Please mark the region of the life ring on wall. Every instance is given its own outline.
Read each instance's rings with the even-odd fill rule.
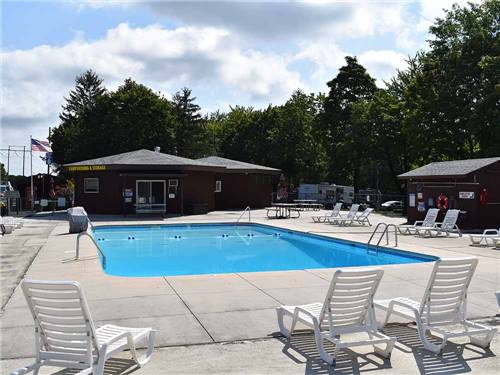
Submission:
[[[444,210],[448,209],[449,200],[448,199],[444,194],[441,194],[437,199],[436,205],[440,210]]]
[[[480,193],[479,198],[481,205],[487,205],[488,203],[488,193],[487,189],[483,188]]]

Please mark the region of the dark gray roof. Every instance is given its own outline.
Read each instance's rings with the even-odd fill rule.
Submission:
[[[256,171],[269,172],[280,173],[282,170],[263,166],[229,159],[215,156],[208,157],[197,159],[197,161],[204,162],[214,165],[225,167],[229,170],[246,171]]]
[[[430,177],[437,176],[447,176],[454,177],[465,176],[471,173],[496,162],[500,161],[500,157],[494,157],[490,158],[472,159],[429,163],[421,167],[397,176],[401,178]]]
[[[206,162],[190,159],[168,154],[142,149],[139,150],[93,159],[66,164],[64,165],[65,167],[76,166],[101,165],[105,165],[109,166],[114,165],[145,165],[168,166],[184,166],[213,167],[219,167],[217,166]]]

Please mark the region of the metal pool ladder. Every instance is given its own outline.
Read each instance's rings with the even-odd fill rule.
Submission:
[[[80,238],[83,236],[88,236],[91,240],[95,246],[102,257],[102,265],[105,270],[106,266],[106,258],[104,254],[99,247],[97,243],[90,233],[87,232],[89,231],[83,231],[85,232],[81,232],[77,235],[76,244],[76,249],[75,260],[79,260],[80,246]],[[95,229],[92,223],[88,218],[88,222],[91,229]]]
[[[248,222],[251,222],[251,210],[250,206],[247,206],[244,211],[243,211],[239,217],[236,222],[237,223],[241,220],[245,213],[248,212]]]
[[[389,224],[382,222],[377,224],[367,243],[367,251],[373,250],[378,254],[379,247],[381,242],[385,234],[386,241],[386,245],[389,245],[389,234],[390,228],[394,228],[394,246],[397,247],[398,245],[398,238],[397,227],[393,224]],[[379,227],[384,228],[375,246],[371,243],[375,236],[378,231]]]

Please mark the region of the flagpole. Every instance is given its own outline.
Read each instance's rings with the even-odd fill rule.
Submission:
[[[33,188],[34,190],[33,183],[33,173],[32,156],[33,152],[32,143],[32,137],[30,134],[30,167],[31,173],[30,171],[31,177],[31,210],[34,211],[34,193]]]

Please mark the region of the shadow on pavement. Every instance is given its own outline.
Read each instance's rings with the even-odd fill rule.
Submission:
[[[276,338],[284,343],[283,353],[297,363],[305,363],[306,367],[305,374],[359,374],[359,373],[391,368],[390,361],[372,353],[365,354],[361,354],[348,349],[341,350],[338,354],[335,369],[329,365],[320,358],[313,334],[298,334],[292,336],[291,341],[283,337]],[[326,341],[325,346],[328,351],[333,351],[334,345]]]
[[[442,355],[438,355],[424,349],[415,327],[405,324],[389,325],[384,328],[384,333],[388,335],[397,337],[396,350],[402,350],[403,352],[412,353],[421,374],[437,374],[444,375],[461,374],[472,370],[466,362],[469,361],[492,357],[496,356],[491,350],[482,348],[469,344],[456,344],[452,342],[448,342]],[[463,353],[466,348],[472,353],[477,355],[465,359]],[[438,338],[429,336],[432,342],[437,344],[442,341]]]
[[[134,361],[130,359],[115,358],[111,358],[106,361],[104,371],[104,375],[125,375],[130,374],[134,372],[139,368]],[[64,369],[53,373],[50,375],[72,375],[76,374],[82,370],[72,369]]]

